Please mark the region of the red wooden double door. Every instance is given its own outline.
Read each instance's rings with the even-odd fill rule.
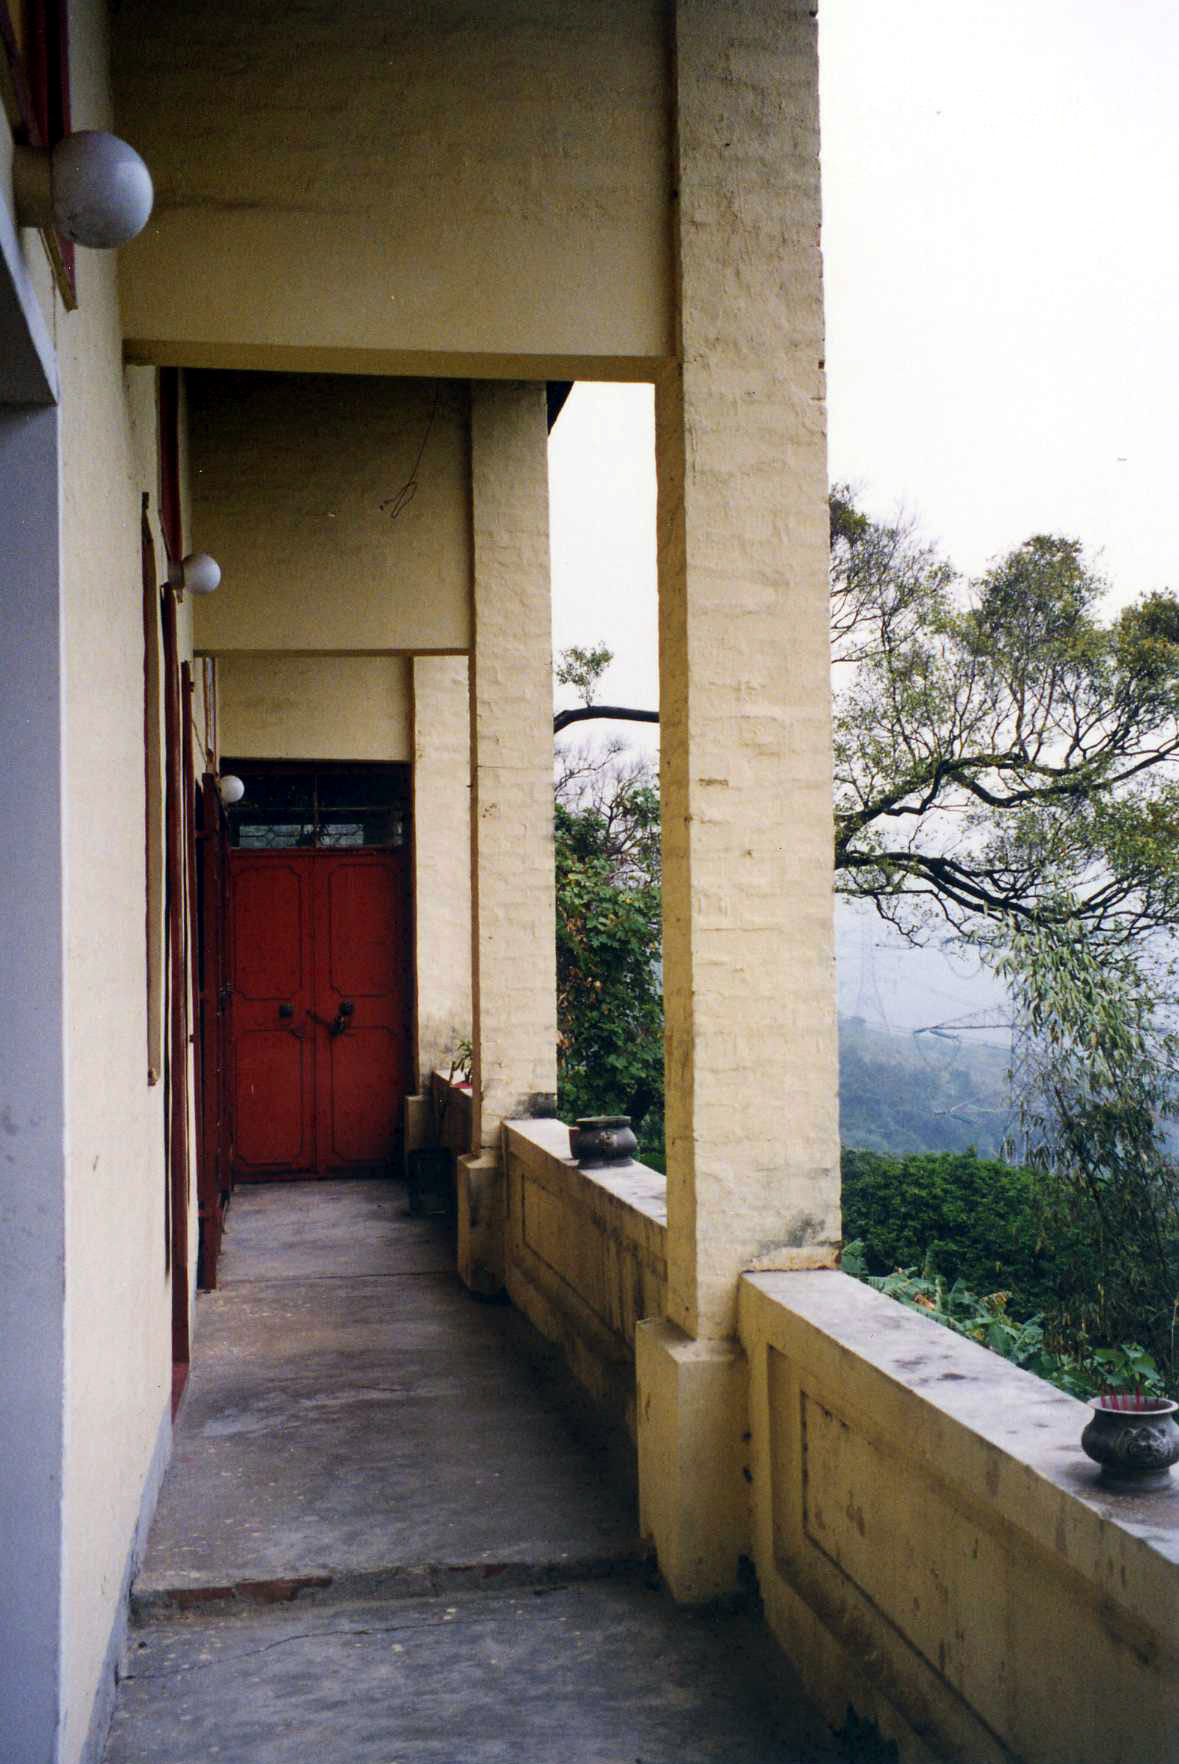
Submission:
[[[390,1165],[398,1150],[403,1099],[411,1086],[410,1014],[411,987],[407,851],[287,851],[231,853],[232,1076],[236,1175],[245,1181],[337,1174]]]

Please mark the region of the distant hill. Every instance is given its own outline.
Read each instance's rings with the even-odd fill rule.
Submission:
[[[902,1155],[914,1152],[962,1151],[972,1147],[985,1156],[1000,1155],[1002,1140],[1013,1124],[1008,1078],[1010,1055],[1006,1047],[971,1040],[969,1034],[892,1033],[870,1026],[862,1017],[840,1016],[840,1140],[846,1146]]]

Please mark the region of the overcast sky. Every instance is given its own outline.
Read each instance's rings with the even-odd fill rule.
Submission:
[[[1178,587],[1179,472],[1179,0],[820,0],[825,275],[831,479],[852,481],[874,515],[906,508],[967,575],[1038,530],[1079,537],[1112,580],[1116,602],[1151,588]],[[653,410],[649,388],[577,386],[552,436],[551,460],[555,648],[605,639],[618,657],[606,684],[615,700],[654,706],[657,687]],[[844,951],[843,986],[864,992]]]
[[[1176,555],[1179,448],[1179,227],[1179,0],[820,0],[825,264],[831,477],[855,481],[872,513],[908,508],[967,574],[1037,530],[1075,534],[1100,558],[1119,599],[1179,582]],[[620,657],[608,683],[616,697],[654,703],[656,668],[653,426],[649,389],[578,385],[554,432],[551,453],[555,647],[605,637]]]

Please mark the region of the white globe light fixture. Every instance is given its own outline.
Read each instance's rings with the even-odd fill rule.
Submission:
[[[196,594],[208,594],[216,590],[221,580],[221,569],[215,559],[205,552],[192,552],[177,562],[172,562],[169,568],[169,583],[178,592],[188,592]]]
[[[222,803],[226,806],[231,806],[241,801],[245,794],[245,786],[241,778],[233,774],[223,774],[218,781],[218,788]]]
[[[104,131],[84,130],[64,137],[51,149],[20,145],[13,149],[13,187],[18,224],[54,230],[80,246],[111,250],[128,242],[142,231],[151,213],[154,196],[151,174],[141,156],[125,140]]]

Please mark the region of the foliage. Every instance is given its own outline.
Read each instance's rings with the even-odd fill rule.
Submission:
[[[877,524],[859,512],[845,486],[832,493],[831,627],[836,680],[835,727],[836,866],[840,891],[869,900],[908,935],[918,935],[933,913],[966,930],[989,914],[1058,925],[1060,896],[1067,891],[1075,919],[1093,941],[1113,948],[1172,924],[1179,913],[1179,789],[1172,763],[1179,751],[1179,601],[1169,594],[1151,594],[1106,623],[1096,609],[1107,586],[1073,539],[1034,535],[960,593],[954,571],[903,522]]]
[[[1053,1343],[1078,1358],[1129,1337],[1142,1340],[1172,1380],[1179,1372],[1175,1338],[1179,1310],[1179,1170],[1168,1153],[1165,1126],[1179,1111],[1176,1065],[1179,1043],[1165,1026],[1164,1001],[1140,961],[1124,953],[1097,953],[1067,911],[1067,902],[1060,905],[1061,930],[1009,921],[994,933],[1002,941],[994,963],[1011,988],[1017,1011],[1016,1076],[1025,1160],[1037,1167],[1041,1235],[1084,1246],[1073,1259],[1046,1320]]]
[[[1072,1240],[1064,1247],[1041,1239],[1038,1184],[1033,1171],[971,1154],[914,1155],[901,1159],[845,1147],[841,1156],[845,1236],[860,1242],[865,1270],[875,1276],[889,1276],[895,1269],[929,1264],[952,1284],[959,1281],[985,1293],[1000,1287],[1010,1293],[1014,1309],[1023,1317],[1052,1304],[1077,1252]]]
[[[1152,1356],[1135,1341],[1090,1352],[1081,1358],[1051,1348],[1039,1315],[1021,1321],[1010,1311],[1010,1293],[1000,1290],[981,1296],[960,1279],[950,1285],[927,1261],[921,1275],[911,1266],[882,1277],[870,1275],[862,1241],[846,1244],[841,1263],[843,1270],[888,1296],[987,1348],[1016,1365],[1083,1399],[1107,1389],[1165,1396],[1167,1383]]]
[[[558,684],[574,687],[587,707],[592,703],[596,687],[613,658],[612,652],[602,644],[589,647],[571,646],[562,651],[554,670]]]
[[[587,750],[565,757],[558,779],[555,813],[557,909],[558,1109],[565,1120],[591,1114],[620,1113],[630,1115],[640,1136],[641,1155],[650,1162],[662,1146],[663,1032],[659,967],[660,925],[659,808],[654,778],[645,762],[620,763],[616,749],[602,754]]]

